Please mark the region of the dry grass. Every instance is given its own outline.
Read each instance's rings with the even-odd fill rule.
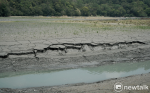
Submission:
[[[81,19],[77,20],[69,19],[63,19],[63,18],[59,20],[60,19],[54,18],[55,19],[44,17],[45,18],[39,17],[11,17],[7,18],[0,18],[0,41],[9,40],[7,41],[13,40],[14,41],[19,39],[20,40],[35,40],[53,38],[64,38],[81,37],[85,37],[94,36],[92,37],[98,36],[102,36],[102,32],[106,34],[111,31],[111,33],[121,32],[121,33],[125,31],[128,32],[142,31],[146,31],[150,29],[149,23],[150,25],[150,20],[109,20],[105,21],[99,20],[85,20]]]

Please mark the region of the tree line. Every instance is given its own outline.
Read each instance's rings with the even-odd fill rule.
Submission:
[[[146,17],[150,16],[150,0],[0,0],[0,16],[43,16],[61,16],[65,15],[70,16],[104,16],[121,17],[121,16],[128,17],[135,17],[133,16],[140,17]]]

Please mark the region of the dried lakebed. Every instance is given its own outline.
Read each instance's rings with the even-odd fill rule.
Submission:
[[[23,75],[19,75],[19,72],[17,76],[10,77],[6,77],[0,76],[0,88],[23,88],[34,87],[49,86],[53,86],[65,84],[83,83],[90,83],[99,81],[114,78],[125,77],[127,76],[139,74],[142,74],[150,72],[150,61],[146,61],[148,62],[143,62],[125,63],[119,63],[111,65],[105,65],[103,66],[86,68],[74,69],[65,70],[45,72],[41,73],[29,74]]]
[[[150,39],[149,24],[149,20],[119,20],[103,21],[99,20],[93,21],[92,20],[88,21],[83,20],[81,21],[70,19],[65,21],[65,19],[59,21],[58,19],[40,18],[27,18],[22,17],[18,18],[10,17],[8,18],[1,18],[0,21],[0,58],[0,77],[2,78],[6,77],[8,78],[37,73],[41,73],[45,74],[51,72],[60,71],[68,71],[71,69],[75,70],[94,67],[95,68],[102,68],[111,65],[113,66],[118,64],[130,64],[126,68],[131,67],[132,63],[137,62],[142,65],[143,62],[149,62],[150,58]],[[149,77],[150,79],[150,73],[144,74],[136,73],[141,75],[132,76],[121,78],[117,78],[101,81],[90,81],[93,83],[83,83],[71,84],[60,86],[52,86],[48,85],[47,87],[34,87],[22,89],[16,89],[0,88],[0,93],[89,93],[107,93],[114,92],[113,85],[117,82],[121,82],[126,85],[146,85],[150,86]],[[148,64],[147,66],[143,67],[146,70],[148,70],[149,66]],[[133,92],[135,91],[124,91],[127,92]],[[150,93],[149,89],[146,93]],[[63,76],[68,76],[67,74]]]
[[[9,72],[30,71],[52,70],[62,69],[77,68],[89,66],[97,66],[105,64],[111,64],[117,62],[126,62],[145,60],[149,60],[150,54],[150,45],[149,41],[141,41],[111,42],[103,42],[97,41],[93,42],[85,40],[83,42],[81,38],[80,41],[73,42],[71,39],[66,39],[66,41],[60,41],[58,44],[58,40],[48,41],[31,41],[32,43],[25,41],[11,42],[13,43],[7,42],[0,42],[1,51],[0,54],[0,65],[1,65],[0,69],[0,73]],[[54,42],[52,43],[49,42]]]
[[[46,41],[42,44],[36,44],[28,43],[28,41],[19,41],[22,42],[26,42],[26,44],[24,45],[17,42],[0,42],[0,46],[1,50],[0,54],[0,58],[7,58],[11,55],[23,55],[34,54],[35,57],[38,57],[38,53],[45,53],[47,50],[50,55],[61,55],[72,54],[80,52],[95,51],[103,50],[120,49],[128,47],[135,47],[139,45],[143,45],[147,43],[145,43],[140,41],[133,41],[117,42],[107,42],[99,43],[91,42],[91,43],[87,41],[86,42],[86,43],[81,42],[67,43],[68,42],[64,43],[58,43],[50,44],[50,42],[48,41]],[[48,44],[45,44],[46,43]]]
[[[147,66],[145,63],[145,70],[137,66],[137,69],[135,69],[135,72],[144,71],[140,73],[136,73],[134,74],[148,73],[149,71],[147,68],[149,68],[149,64],[150,56],[150,43],[147,41],[131,41],[127,42],[126,40],[126,42],[104,43],[96,43],[93,47],[93,43],[78,43],[77,45],[72,43],[72,46],[80,46],[80,48],[72,48],[71,46],[71,49],[67,47],[65,45],[66,43],[57,44],[57,43],[49,45],[45,45],[49,47],[44,48],[40,46],[41,50],[39,49],[34,48],[32,49],[33,53],[31,54],[21,54],[18,50],[19,54],[8,54],[13,52],[13,47],[11,51],[7,51],[7,57],[4,57],[4,54],[0,60],[0,69],[1,77],[7,77],[9,78],[14,77],[20,75],[29,74],[36,73],[34,72],[42,73],[46,71],[50,71],[61,70],[76,68],[89,67],[97,67],[101,65],[102,68],[105,67],[105,64],[112,64],[116,65],[119,63],[124,63],[130,65],[134,62],[140,62],[139,65],[140,63],[142,67],[142,63],[139,61],[146,61],[147,59]],[[3,43],[3,49],[6,48],[14,46],[18,49],[19,45],[13,43],[11,43],[15,45],[6,45],[6,43]],[[6,89],[1,87],[0,91],[1,91],[5,93],[10,90],[10,92],[15,92],[15,90]],[[27,88],[28,93],[35,93],[34,89],[38,89],[37,88],[29,88],[28,90]],[[48,91],[47,88],[43,88],[42,91]],[[31,87],[39,87],[39,89],[42,87],[38,86],[28,86]],[[26,89],[16,90],[20,91],[25,90],[26,91]],[[132,74],[125,75],[124,73],[124,77]],[[60,48],[60,46],[65,46],[65,47]],[[30,90],[31,89],[32,91],[33,92],[29,92]],[[50,86],[48,85],[42,85],[45,86]],[[37,90],[39,91],[39,93],[40,93],[41,90]],[[65,52],[65,51],[69,51],[70,52]],[[110,78],[105,78],[108,79]],[[90,81],[93,82],[95,81]],[[86,84],[89,85],[91,84]]]

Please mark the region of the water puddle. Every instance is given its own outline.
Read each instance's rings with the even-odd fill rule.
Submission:
[[[94,82],[108,79],[113,78],[125,77],[127,76],[139,74],[146,73],[150,72],[150,61],[146,61],[148,62],[144,62],[126,63],[119,63],[115,64],[107,65],[96,67],[90,67],[86,68],[74,69],[58,71],[52,71],[43,73],[29,74],[17,76],[10,77],[6,77],[0,78],[0,88],[21,88],[36,87],[47,86],[51,86],[67,84],[82,83],[82,82],[86,83],[90,83]]]

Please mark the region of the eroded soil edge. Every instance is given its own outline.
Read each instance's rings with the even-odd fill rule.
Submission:
[[[0,65],[1,65],[0,69],[0,73],[11,72],[30,71],[34,72],[35,71],[51,70],[66,69],[83,67],[92,66],[98,66],[106,64],[113,64],[119,62],[128,62],[139,61],[150,60],[150,46],[149,42],[131,41],[133,42],[126,42],[106,43],[81,43],[75,44],[71,43],[53,44],[47,47],[40,49],[35,49],[32,51],[32,55],[30,54],[29,53],[29,57],[18,57],[21,55],[26,55],[28,54],[20,53],[8,53],[6,58],[0,58]],[[13,58],[12,58],[8,56],[13,56],[11,55],[17,55]],[[55,50],[55,54],[54,52]]]

